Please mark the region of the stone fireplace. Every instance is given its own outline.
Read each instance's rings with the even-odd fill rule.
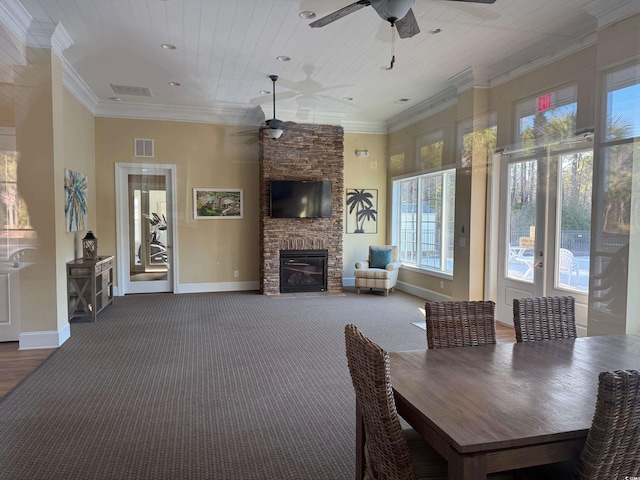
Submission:
[[[260,135],[260,289],[263,294],[276,296],[281,293],[281,251],[302,251],[321,250],[327,253],[325,281],[327,292],[342,292],[344,212],[344,168],[343,143],[344,135],[342,126],[300,124],[289,127],[279,139],[273,140],[267,137],[262,128]],[[330,218],[271,218],[269,214],[269,190],[271,180],[328,180],[332,182],[332,214]]]

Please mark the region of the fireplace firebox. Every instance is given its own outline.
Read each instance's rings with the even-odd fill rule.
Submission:
[[[321,292],[327,290],[327,268],[328,250],[280,250],[280,293],[309,292]]]

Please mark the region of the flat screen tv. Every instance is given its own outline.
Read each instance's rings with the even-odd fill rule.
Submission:
[[[272,180],[270,187],[270,216],[273,218],[320,218],[331,217],[332,211],[332,181],[296,181]]]

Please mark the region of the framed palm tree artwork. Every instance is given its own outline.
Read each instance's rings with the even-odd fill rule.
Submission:
[[[373,234],[377,233],[377,218],[378,214],[377,210],[378,194],[378,189],[346,189],[346,233],[363,234]]]

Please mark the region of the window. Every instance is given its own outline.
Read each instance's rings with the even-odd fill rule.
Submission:
[[[606,118],[605,141],[611,142],[640,136],[640,65],[635,65],[607,74],[606,83],[607,88],[606,107],[607,116]]]
[[[414,267],[449,274],[453,274],[453,253],[455,202],[455,168],[443,171],[400,179],[393,181],[393,242],[399,245],[400,258],[403,263]]]
[[[458,126],[457,138],[458,144],[459,165],[464,168],[481,165],[490,164],[489,157],[496,147],[497,137],[497,116],[495,112],[460,122]]]
[[[518,140],[525,149],[574,136],[577,105],[577,87],[573,85],[538,97],[531,98],[522,102],[517,105],[517,113],[518,123],[517,128]]]
[[[444,142],[443,139],[443,131],[439,129],[439,131],[428,134],[419,138],[417,142],[417,150],[418,168],[423,171],[442,167],[442,155]]]
[[[18,190],[18,156],[15,151],[0,151],[0,259],[9,259],[22,252],[35,247],[37,242],[36,234],[30,223],[27,207]]]

